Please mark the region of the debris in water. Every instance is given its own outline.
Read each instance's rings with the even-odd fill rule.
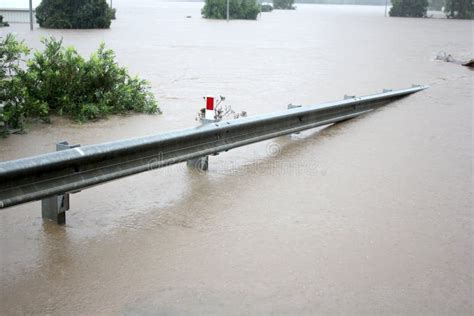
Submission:
[[[463,66],[467,66],[468,67],[474,68],[474,59],[472,59],[467,62],[463,64]]]
[[[454,58],[451,54],[447,54],[446,52],[439,52],[436,57],[436,58],[434,59],[443,61],[457,64],[469,67],[474,67],[474,59],[472,59],[466,62],[463,62]]]

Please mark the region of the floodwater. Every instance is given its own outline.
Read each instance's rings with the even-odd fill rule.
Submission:
[[[162,132],[196,125],[195,116],[206,94],[224,95],[236,111],[246,110],[250,115],[284,109],[289,104],[310,104],[341,99],[344,94],[366,95],[387,88],[404,88],[416,84],[429,84],[431,88],[389,105],[373,113],[334,126],[257,144],[212,157],[208,174],[193,173],[183,164],[150,172],[89,189],[72,196],[66,227],[42,221],[39,201],[0,211],[0,314],[122,314],[126,315],[197,314],[432,314],[468,315],[473,313],[473,72],[465,67],[433,60],[438,52],[445,51],[460,59],[473,58],[473,21],[383,18],[384,7],[301,5],[294,11],[279,11],[262,15],[258,21],[211,21],[200,18],[201,3],[179,3],[144,0],[113,1],[119,13],[110,30],[65,31],[36,29],[30,33],[28,25],[16,24],[0,32],[15,32],[32,47],[40,47],[40,38],[52,34],[89,55],[102,41],[116,51],[118,62],[150,81],[164,114],[117,117],[82,125],[54,118],[52,125],[30,124],[28,133],[0,140],[0,161],[53,151],[55,142],[64,140],[85,145]]]

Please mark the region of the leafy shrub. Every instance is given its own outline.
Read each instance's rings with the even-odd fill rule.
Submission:
[[[49,28],[68,29],[80,29],[103,28],[109,28],[113,17],[115,13],[109,6],[105,0],[42,0],[41,4],[36,9],[36,15],[37,21],[41,27]]]
[[[12,34],[8,34],[5,39],[0,40],[0,125],[2,129],[1,133],[4,134],[7,129],[12,128],[20,128],[23,119],[25,115],[26,110],[24,106],[27,93],[18,74],[22,72],[21,65],[29,51],[24,42],[18,42]]]
[[[463,19],[473,19],[474,17],[474,5],[471,0],[447,0],[445,9],[448,18]]]
[[[260,12],[260,5],[254,0],[230,0],[229,5],[229,15],[231,19],[248,19],[255,20]],[[201,11],[203,17],[211,19],[226,19],[227,15],[227,0],[206,0],[204,6]]]
[[[105,48],[104,44],[87,60],[80,56],[73,47],[64,48],[61,40],[57,40],[52,37],[41,40],[45,47],[44,51],[36,51],[31,59],[26,62],[26,68],[19,65],[30,51],[22,42],[18,42],[12,34],[8,34],[4,40],[0,38],[0,103],[4,104],[0,119],[5,128],[21,128],[25,118],[40,118],[47,121],[50,114],[64,115],[81,122],[102,118],[110,114],[117,114],[133,112],[154,113],[158,111],[157,103],[147,82],[137,77],[131,77],[126,69],[118,65],[115,61],[115,55],[113,51]]]
[[[428,0],[392,0],[392,7],[389,12],[389,15],[393,17],[426,17],[428,5]]]
[[[295,8],[293,4],[294,4],[294,0],[274,0],[273,3],[274,9],[285,9],[294,10]]]

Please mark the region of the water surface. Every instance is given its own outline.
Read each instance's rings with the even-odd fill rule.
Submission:
[[[164,114],[117,117],[81,125],[55,118],[52,125],[31,124],[28,133],[0,140],[0,161],[53,151],[55,142],[64,140],[85,145],[162,132],[196,125],[195,117],[205,94],[224,95],[236,110],[246,110],[250,115],[286,109],[287,104],[310,104],[341,99],[344,94],[366,95],[387,88],[405,88],[415,84],[429,84],[431,88],[357,119],[323,129],[252,145],[212,157],[208,174],[194,174],[182,164],[120,180],[73,195],[65,227],[42,221],[39,202],[0,211],[1,314],[269,314],[382,314],[472,314],[473,268],[472,136],[473,72],[463,67],[433,60],[439,51],[446,51],[460,59],[472,58],[473,21],[383,18],[384,7],[301,5],[294,11],[278,11],[260,16],[259,21],[216,21],[200,19],[201,3],[184,3],[124,0],[115,2],[118,12],[110,30],[65,31],[36,29],[30,33],[28,24],[15,24],[0,33],[14,32],[32,47],[41,48],[40,38],[52,34],[88,56],[103,41],[116,52],[118,61],[132,72],[150,81]]]

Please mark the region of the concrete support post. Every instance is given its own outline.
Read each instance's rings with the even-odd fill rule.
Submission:
[[[66,223],[66,212],[70,207],[70,197],[69,193],[65,193],[52,196],[45,198],[41,201],[42,211],[42,219],[48,219],[54,221],[58,224],[63,225]],[[60,151],[81,146],[79,145],[70,145],[65,141],[56,144],[56,151]]]

